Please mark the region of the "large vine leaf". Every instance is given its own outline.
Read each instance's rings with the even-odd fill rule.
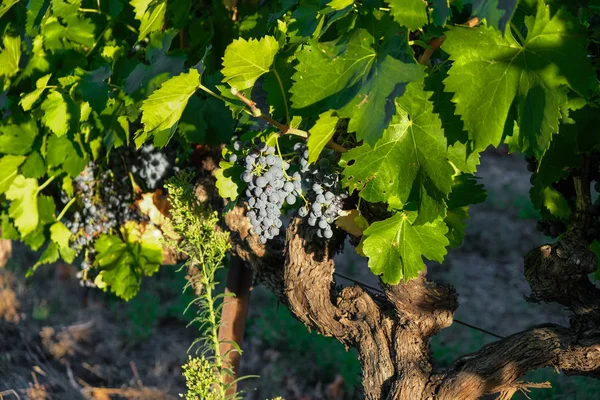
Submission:
[[[415,30],[420,28],[428,22],[427,9],[427,1],[423,0],[390,0],[389,2],[392,16],[399,24],[404,26],[411,30]]]
[[[382,50],[378,53],[375,49],[375,40],[372,34],[364,29],[359,29],[346,41],[319,43],[313,42],[297,54],[299,63],[293,76],[294,83],[290,90],[292,94],[291,101],[295,108],[300,109],[318,105],[326,109],[336,109],[341,117],[350,118],[348,130],[356,132],[358,139],[374,145],[390,122],[393,111],[393,100],[402,93],[402,84],[421,80],[424,76],[424,67],[411,61],[401,61],[387,53],[394,46],[381,46]],[[403,42],[400,49],[395,48],[394,52],[404,52],[408,46]]]
[[[191,96],[197,91],[200,86],[200,75],[197,69],[191,68],[188,73],[183,73],[164,82],[160,89],[154,91],[142,104],[142,122],[144,125],[143,133],[136,142],[138,144],[146,140],[150,135],[154,135],[166,131],[172,131],[180,119]]]
[[[14,221],[15,225],[23,237],[34,231],[37,226],[39,221],[38,202],[38,183],[36,179],[26,178],[19,174],[13,181],[11,186],[6,192],[6,198],[11,201],[9,209],[9,214]]]
[[[503,37],[499,31],[485,26],[476,28],[450,27],[443,48],[454,62],[445,81],[447,91],[455,93],[453,100],[474,145],[474,151],[484,150],[488,145],[499,145],[506,125],[512,126],[513,118],[508,115],[514,102],[518,110],[516,118],[520,128],[519,143],[521,151],[541,156],[548,146],[553,133],[557,132],[561,108],[567,101],[568,88],[572,88],[580,93],[587,93],[592,73],[585,48],[586,43],[583,29],[565,10],[559,10],[553,15],[543,1],[539,0],[536,17],[525,17],[528,34],[522,46],[508,30]]]
[[[454,170],[446,160],[446,142],[438,116],[433,113],[433,106],[428,100],[430,93],[424,91],[421,84],[414,83],[408,86],[405,94],[397,100],[397,110],[389,127],[385,131],[383,137],[372,147],[368,144],[352,149],[343,155],[340,163],[344,166],[342,183],[352,191],[359,190],[361,197],[368,201],[394,203],[398,209],[406,203],[415,185],[419,192],[443,208],[444,201],[451,189]],[[439,215],[432,209],[432,214],[421,216],[420,221],[432,221]],[[428,202],[421,196],[421,204]]]
[[[96,258],[94,264],[102,270],[95,281],[101,288],[106,289],[108,285],[112,292],[125,300],[129,300],[136,295],[139,290],[143,275],[150,276],[157,272],[162,262],[162,249],[159,236],[159,231],[141,226],[131,220],[121,228],[121,233],[124,240],[115,235],[102,235],[95,241]]]
[[[246,40],[242,38],[235,40],[226,48],[223,60],[223,68],[221,72],[224,76],[223,81],[228,83],[233,87],[239,90],[244,90],[253,87],[258,78],[269,71],[279,47],[277,40],[272,36],[266,36],[258,40],[254,39]]]
[[[402,279],[406,281],[417,276],[419,272],[424,269],[424,257],[430,260],[441,262],[447,252],[445,247],[449,245],[449,241],[446,236],[448,229],[445,223],[440,219],[424,225],[413,225],[418,213],[410,211],[404,211],[396,214],[390,218],[373,223],[364,233],[365,238],[362,248],[363,252],[369,259],[368,266],[375,275],[381,275],[384,282],[390,284],[397,284]]]

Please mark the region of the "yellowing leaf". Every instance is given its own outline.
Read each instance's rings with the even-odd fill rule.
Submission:
[[[369,225],[367,220],[362,216],[358,210],[355,209],[351,210],[345,210],[341,211],[339,215],[335,221],[336,226],[357,237],[362,236],[364,231],[368,228]]]

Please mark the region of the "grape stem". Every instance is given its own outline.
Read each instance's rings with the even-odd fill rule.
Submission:
[[[263,114],[254,101],[246,97],[234,87],[232,87],[230,92],[246,105],[248,106],[253,116],[262,119],[271,125],[279,129],[284,134],[292,134],[304,138],[308,138],[309,132],[294,128],[288,125],[284,125],[275,120],[270,117]],[[330,148],[341,153],[347,152],[347,149],[331,140],[326,145]]]
[[[429,46],[421,56],[419,59],[419,64],[423,65],[427,65],[431,57],[436,50],[441,47],[447,36],[443,35],[444,36],[438,37],[433,39],[428,42]],[[476,26],[480,22],[478,17],[474,17],[465,23],[464,25],[471,28]]]
[[[72,204],[76,201],[76,197],[73,197],[65,206],[60,213],[57,218],[57,221],[60,221],[64,216]]]

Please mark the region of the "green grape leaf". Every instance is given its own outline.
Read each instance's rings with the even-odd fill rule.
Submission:
[[[380,55],[374,48],[376,40],[366,29],[358,29],[347,42],[312,43],[297,54],[299,63],[293,76],[294,83],[290,90],[292,94],[291,101],[296,110],[318,105],[326,108],[339,110],[339,116],[351,119],[347,130],[356,132],[358,140],[364,140],[372,146],[380,137],[384,129],[388,126],[393,108],[393,100],[400,94],[404,83],[422,80],[424,76],[424,67],[413,62],[404,62],[392,57],[383,50]],[[408,47],[404,42],[401,51],[407,51]]]
[[[59,17],[65,18],[70,16],[76,14],[81,6],[81,0],[51,0],[52,6],[52,10],[53,14]]]
[[[70,116],[67,103],[61,93],[56,91],[52,90],[41,105],[41,109],[45,112],[44,113],[41,119],[42,123],[49,128],[52,132],[58,136],[64,135],[68,132],[70,119]]]
[[[96,282],[105,290],[108,285],[112,292],[118,296],[128,301],[138,293],[141,284],[142,276],[150,276],[157,272],[162,262],[162,249],[157,230],[145,229],[131,220],[121,228],[121,233],[124,240],[115,235],[102,235],[95,241],[95,249],[97,253],[94,263],[101,271]]]
[[[507,31],[504,38],[498,30],[483,26],[475,28],[451,27],[446,34],[447,38],[442,47],[454,62],[445,81],[446,91],[455,93],[453,100],[473,143],[473,151],[480,151],[491,145],[499,145],[506,126],[512,126],[513,119],[508,115],[514,102],[517,108],[517,122],[520,128],[519,143],[521,151],[541,156],[550,143],[552,135],[557,131],[562,107],[567,101],[568,87],[572,88],[581,93],[586,93],[590,87],[589,78],[593,75],[587,55],[584,31],[565,10],[558,10],[552,17],[548,6],[539,0],[536,17],[527,17],[525,21],[529,32],[523,46]]]
[[[59,260],[59,252],[58,247],[55,242],[50,242],[44,250],[36,263],[27,271],[26,276],[28,277],[32,275],[36,271],[39,266],[53,263]]]
[[[368,266],[375,275],[382,275],[383,282],[390,284],[398,284],[402,279],[406,281],[417,276],[419,272],[424,269],[424,257],[430,260],[441,262],[447,252],[445,247],[450,244],[446,236],[448,229],[446,225],[442,220],[437,220],[431,223],[416,226],[412,224],[417,219],[417,213],[412,211],[400,212],[385,220],[374,222],[364,233],[363,252],[369,259]]]
[[[59,248],[67,248],[71,245],[69,243],[71,236],[71,231],[61,222],[57,220],[50,228],[50,236],[51,240],[59,246]]]
[[[50,78],[52,74],[48,74],[36,80],[36,90],[23,96],[19,103],[22,107],[25,112],[31,110],[34,104],[39,98],[42,94],[46,88]]]
[[[336,126],[339,120],[339,118],[331,113],[322,113],[319,117],[315,124],[309,131],[309,135],[307,143],[309,153],[309,157],[308,159],[309,163],[313,163],[319,158],[320,154],[326,145],[333,136],[336,130]]]
[[[55,222],[56,218],[55,219],[56,207],[53,197],[44,195],[39,195],[37,205],[39,217],[39,224],[44,225]]]
[[[47,140],[46,157],[47,162],[49,167],[54,167],[59,166],[66,160],[68,156],[76,152],[70,139],[64,136],[59,137],[55,135],[50,135]]]
[[[330,0],[326,5],[328,8],[339,11],[351,6],[354,4],[354,0]]]
[[[463,0],[465,4],[472,4],[472,15],[486,20],[489,25],[496,27],[502,32],[503,32],[515,9],[517,4],[517,0]]]
[[[33,37],[38,33],[41,25],[41,19],[47,8],[49,4],[44,0],[29,0],[27,6],[25,31],[28,36]]]
[[[0,175],[0,194],[4,193],[9,189],[16,177],[18,173],[19,166],[25,161],[26,157],[19,155],[4,155],[0,160],[0,171],[3,171]]]
[[[538,168],[537,179],[542,186],[550,186],[552,183],[568,176],[570,168],[582,165],[583,158],[578,147],[577,133],[572,131],[570,127],[564,126],[560,133],[554,135],[550,146],[539,161]],[[578,129],[574,125],[573,128]]]
[[[8,214],[0,214],[0,236],[2,239],[15,240],[19,240],[20,236],[18,232],[10,220]]]
[[[411,30],[416,30],[420,28],[428,22],[427,7],[427,1],[423,0],[389,0],[391,14],[395,21]]]
[[[19,0],[5,0],[1,2],[0,7],[0,18],[10,10],[10,8],[19,2]]]
[[[3,33],[3,48],[0,52],[0,77],[2,76],[11,77],[19,71],[19,63],[21,56],[21,41],[20,37],[13,37]]]
[[[142,18],[138,37],[138,41],[144,39],[149,33],[161,30],[165,22],[165,18],[167,7],[167,0],[153,0],[149,5],[144,14]]]
[[[30,234],[21,237],[21,239],[25,245],[29,247],[34,251],[38,251],[47,241],[45,229],[43,225],[39,224]]]
[[[224,198],[233,200],[237,199],[241,189],[238,185],[239,178],[243,171],[243,167],[238,164],[231,162],[222,160],[219,165],[221,167],[215,172],[216,182],[216,186],[221,197]]]
[[[107,65],[99,67],[99,68],[90,72],[77,68],[74,73],[81,78],[77,86],[77,91],[85,101],[87,101],[95,111],[100,112],[105,108],[108,100],[108,95],[109,89],[106,81],[112,74],[112,69]]]
[[[422,186],[426,195],[442,206],[451,190],[454,170],[446,159],[446,142],[439,118],[433,112],[433,106],[428,100],[430,93],[424,91],[421,84],[413,83],[408,86],[405,94],[397,100],[397,111],[381,139],[372,147],[366,143],[343,154],[340,164],[344,167],[343,174],[343,185],[350,188],[350,191],[359,190],[361,197],[370,202],[392,202],[400,206],[406,203],[414,186]]]
[[[535,208],[544,213],[545,212],[558,219],[567,220],[570,215],[570,208],[568,202],[560,192],[551,186],[544,186],[535,180],[534,185],[530,190],[530,197]]]
[[[443,81],[447,76],[445,69],[435,74],[428,76],[425,81],[425,89],[434,93],[430,99],[434,105],[433,111],[439,115],[448,143],[448,158],[456,168],[463,172],[471,173],[475,173],[480,161],[480,153],[472,151],[468,134],[464,129],[463,123],[458,115],[456,115],[456,105],[451,101],[452,94],[444,91],[444,86]]]
[[[18,175],[13,181],[10,187],[6,192],[6,198],[11,201],[9,209],[9,214],[14,221],[17,228],[22,236],[26,236],[33,231],[37,226],[39,221],[38,202],[38,185],[37,180],[23,177],[22,175]]]
[[[32,151],[27,157],[27,159],[21,168],[21,173],[27,178],[33,178],[38,179],[42,177],[46,174],[46,166],[44,160],[38,151]]]
[[[436,0],[432,3],[434,3],[432,14],[433,21],[435,25],[441,26],[445,26],[446,21],[450,15],[450,9],[448,4],[448,0]]]
[[[234,40],[226,49],[223,59],[223,68],[221,71],[224,77],[223,82],[227,82],[233,87],[239,90],[244,90],[253,87],[257,79],[269,71],[272,64],[279,49],[279,45],[276,39],[272,36],[265,36],[258,40],[254,39],[246,40],[242,38]]]
[[[447,205],[449,209],[459,208],[470,205],[484,202],[487,197],[487,192],[486,192],[483,184],[478,183],[478,178],[470,174],[463,173],[454,177],[454,181],[450,195],[448,197]]]
[[[142,20],[146,11],[152,0],[132,0],[128,3],[134,8],[135,19],[139,20],[140,21]]]
[[[42,34],[44,38],[44,44],[45,48],[53,52],[68,49],[78,48],[82,46],[89,48],[93,46],[95,41],[94,33],[96,28],[91,20],[80,16],[79,13],[74,13],[60,20],[55,16],[47,17],[42,27]]]
[[[142,122],[144,126],[143,134],[140,137],[146,138],[154,134],[164,131],[172,131],[180,119],[191,96],[197,91],[200,86],[200,75],[197,70],[192,68],[187,73],[183,73],[164,82],[160,88],[152,93],[142,104]]]
[[[448,238],[450,247],[455,248],[459,246],[462,242],[464,238],[466,226],[467,226],[465,220],[469,218],[468,211],[468,207],[461,207],[459,208],[449,209],[446,216],[444,220],[448,228],[448,232],[445,236]]]
[[[16,123],[4,125],[0,125],[0,153],[20,155],[25,155],[30,152],[36,137],[38,134],[38,128],[34,119],[33,118],[17,125]]]
[[[73,261],[77,254],[75,249],[71,248],[70,244],[70,240],[72,235],[70,230],[61,222],[57,220],[50,228],[50,237],[53,243],[57,245],[60,252],[61,257],[68,263]]]
[[[190,143],[204,143],[206,138],[207,124],[205,119],[205,115],[207,102],[202,102],[198,96],[192,96],[189,100],[180,120],[177,127],[179,134],[185,138]]]

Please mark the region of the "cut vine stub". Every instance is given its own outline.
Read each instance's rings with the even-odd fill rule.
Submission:
[[[223,374],[223,379],[224,383],[231,384],[226,394],[233,396],[237,391],[237,383],[234,383],[238,376],[240,359],[241,353],[235,349],[233,342],[237,344],[241,347],[243,343],[253,277],[253,273],[251,269],[247,268],[243,260],[238,257],[232,256],[230,262],[225,293],[236,295],[234,296],[225,297],[222,311],[220,328],[219,329],[220,352],[223,356],[223,367],[230,368],[233,374]]]

